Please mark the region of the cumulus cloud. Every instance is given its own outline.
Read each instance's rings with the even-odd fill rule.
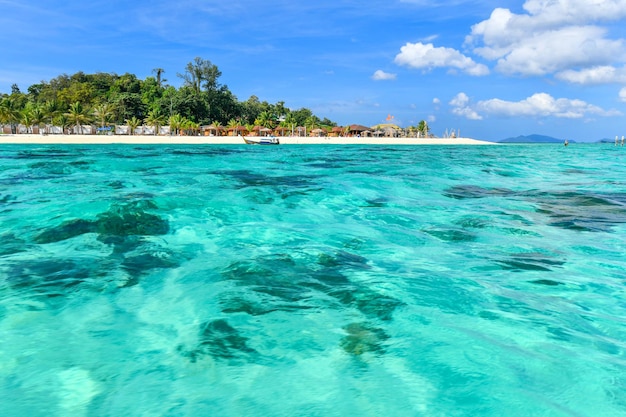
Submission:
[[[470,107],[470,99],[465,93],[461,92],[454,97],[449,103],[453,107],[452,112],[457,115],[467,118],[471,120],[482,120],[482,116],[479,115],[475,110]]]
[[[626,102],[626,86],[619,91],[619,97],[622,102]]]
[[[376,70],[378,71],[375,71],[371,78],[374,80],[395,80],[396,78],[396,74],[388,73],[385,72],[381,70]]]
[[[514,102],[495,98],[482,101],[472,104],[468,96],[464,93],[460,93],[448,103],[453,107],[453,113],[472,119],[481,119],[483,115],[490,115],[512,117],[551,117],[576,119],[591,115],[604,116],[616,116],[621,114],[614,110],[606,110],[579,99],[555,98],[546,93],[537,93],[520,101]]]
[[[485,65],[477,63],[470,58],[464,55],[455,49],[442,47],[436,47],[431,43],[426,44],[420,42],[416,43],[408,43],[400,48],[400,52],[395,58],[395,63],[413,68],[429,70],[439,67],[449,67],[461,70],[471,75],[478,76],[486,75],[490,72]]]
[[[495,9],[489,18],[473,26],[470,34],[466,39],[466,46],[473,48],[473,52],[486,59],[497,61],[496,69],[507,74],[542,75],[575,69],[583,70],[591,67],[614,66],[616,62],[626,61],[626,47],[623,39],[610,39],[606,28],[598,25],[606,22],[617,21],[626,17],[626,0],[604,0],[600,1],[578,0],[558,1],[536,0],[527,0],[523,6],[526,13],[516,14],[507,9],[501,8]],[[562,75],[562,79],[576,78],[570,73]]]
[[[611,66],[597,66],[578,70],[568,70],[562,71],[556,74],[556,78],[572,83],[581,84],[593,84],[616,83],[626,83],[626,67],[618,68]]]

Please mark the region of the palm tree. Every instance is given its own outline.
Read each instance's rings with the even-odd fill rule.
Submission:
[[[156,75],[157,86],[160,88],[162,87],[162,82],[166,82],[167,80],[162,78],[162,74],[166,71],[164,69],[160,68],[156,68],[151,71]]]
[[[259,115],[255,121],[255,125],[261,126],[269,128],[273,128],[274,123],[274,119],[272,115],[269,111],[262,111]]]
[[[309,116],[305,121],[305,128],[308,128],[310,133],[317,125],[317,118],[314,116]]]
[[[69,119],[70,123],[77,127],[81,135],[83,132],[82,125],[90,121],[87,110],[83,108],[80,102],[75,102],[70,105],[70,109],[66,114]]]
[[[28,107],[30,107],[30,112],[32,119],[32,126],[36,126],[40,129],[41,129],[41,125],[44,123],[46,115],[42,106],[38,104],[34,104]]]
[[[56,100],[50,100],[45,103],[43,108],[46,119],[49,120],[49,124],[46,124],[46,133],[48,134],[50,133],[49,128],[53,126],[53,121],[61,112],[61,108]]]
[[[113,108],[111,104],[107,103],[102,103],[94,107],[93,114],[96,119],[100,124],[100,126],[103,130],[110,120],[113,115]]]
[[[177,136],[179,134],[179,130],[180,130],[184,122],[184,117],[177,113],[169,117],[170,135],[173,131]]]
[[[288,112],[285,118],[280,124],[282,126],[291,128],[291,136],[295,135],[294,134],[294,130],[295,126],[297,123],[294,113]]]
[[[26,127],[26,133],[32,133],[32,127],[34,123],[34,121],[32,113],[30,106],[26,106],[20,113],[20,115],[19,119],[20,123]]]
[[[16,125],[18,124],[20,117],[20,112],[17,107],[17,103],[13,98],[7,97],[0,101],[0,123],[4,125],[5,124],[9,124],[11,127],[11,132],[16,133]]]
[[[63,135],[65,133],[65,129],[70,126],[70,122],[68,116],[64,113],[60,113],[60,114],[56,116],[53,120],[53,124],[59,126]]]
[[[227,123],[227,127],[230,128],[234,128],[238,126],[239,124],[239,122],[235,119],[230,119]]]
[[[184,118],[181,126],[185,131],[188,136],[195,136],[200,127],[199,123],[193,121],[186,118]]]
[[[165,116],[158,110],[151,110],[148,114],[145,120],[146,125],[154,127],[154,135],[158,135],[159,131],[160,131],[160,127],[164,125],[166,121]]]
[[[423,137],[428,137],[430,132],[430,129],[426,121],[424,120],[422,120],[418,123],[417,130],[419,132],[420,136],[423,135]]]
[[[137,118],[138,117],[134,116],[130,119],[127,119],[126,122],[129,128],[129,134],[133,136],[136,129],[136,128],[142,124],[142,120]]]

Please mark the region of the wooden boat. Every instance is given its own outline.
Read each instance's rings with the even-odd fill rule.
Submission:
[[[280,143],[279,139],[278,138],[273,136],[263,137],[245,137],[244,135],[243,139],[246,144],[257,145],[279,145]]]

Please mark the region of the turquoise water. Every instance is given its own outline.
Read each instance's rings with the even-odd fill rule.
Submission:
[[[0,146],[0,407],[6,416],[626,416],[626,150],[608,145],[570,145],[546,145],[385,147],[381,146]]]

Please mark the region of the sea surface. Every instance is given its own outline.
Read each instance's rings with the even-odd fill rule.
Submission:
[[[311,416],[510,416],[626,416],[626,149],[607,144],[446,146],[134,146],[130,145],[0,146],[0,412],[3,417],[162,416],[278,417]]]

